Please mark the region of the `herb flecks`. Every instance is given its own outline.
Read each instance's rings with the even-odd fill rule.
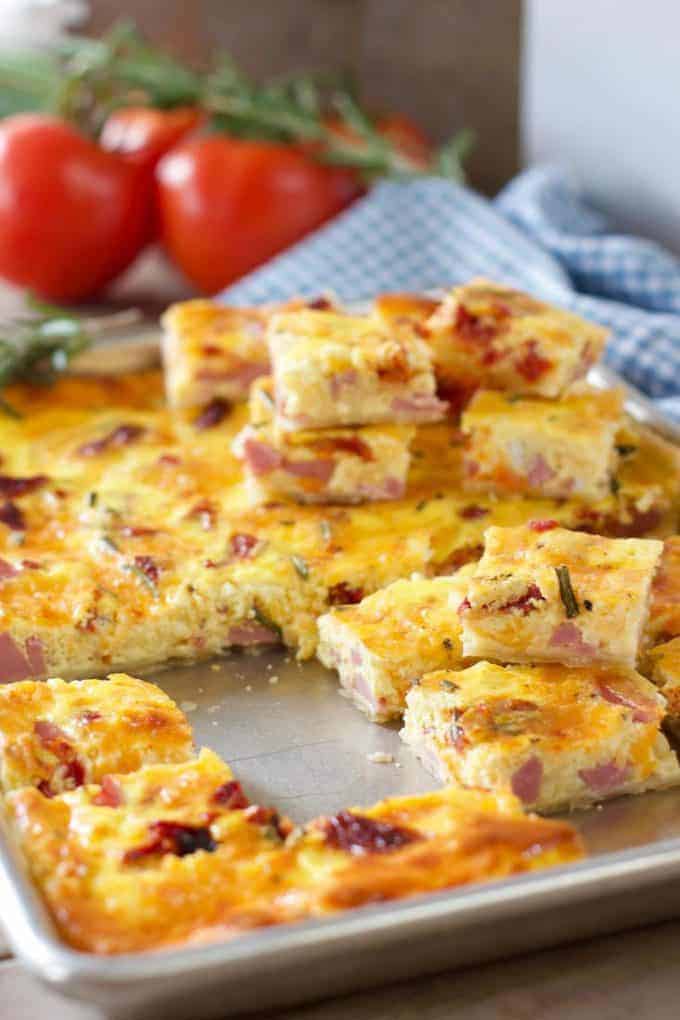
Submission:
[[[309,567],[306,560],[301,556],[297,554],[291,554],[290,559],[293,566],[297,574],[304,580],[309,580]]]
[[[566,616],[570,619],[578,615],[580,611],[576,597],[573,589],[569,569],[565,564],[554,568],[558,579],[560,595],[562,601],[565,608]]]

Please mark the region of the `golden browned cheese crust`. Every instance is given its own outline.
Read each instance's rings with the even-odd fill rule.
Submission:
[[[155,685],[123,674],[113,674],[106,680],[89,679],[67,683],[59,679],[51,679],[46,682],[23,681],[0,687],[0,784],[3,792],[33,785],[49,796],[89,783],[100,782],[107,773],[131,773],[146,763],[186,761],[191,755],[193,742],[190,727],[185,717],[167,695]]]
[[[302,506],[282,500],[264,506],[250,507],[241,467],[229,447],[246,420],[243,407],[206,417],[202,412],[170,413],[165,407],[161,374],[150,372],[115,378],[62,378],[52,388],[10,387],[5,396],[24,417],[0,417],[0,592],[0,681],[43,676],[90,676],[118,669],[140,670],[171,659],[190,660],[216,654],[233,645],[283,640],[305,658],[315,652],[317,617],[341,602],[352,602],[414,572],[444,573],[480,555],[487,525],[516,525],[531,519],[551,518],[567,526],[614,534],[668,534],[676,530],[678,475],[668,446],[638,429],[627,429],[625,467],[620,473],[620,491],[595,502],[510,498],[465,494],[462,485],[462,438],[452,424],[419,427],[411,446],[411,465],[405,497],[390,502],[351,507]]]

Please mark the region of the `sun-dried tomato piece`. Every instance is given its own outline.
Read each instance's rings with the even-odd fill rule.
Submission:
[[[135,555],[134,560],[135,566],[146,576],[148,580],[154,584],[158,582],[160,572],[158,566],[153,558],[148,555]]]
[[[98,455],[112,448],[127,446],[139,439],[146,431],[145,427],[134,424],[122,424],[114,429],[108,434],[97,440],[93,440],[80,446],[76,451],[80,456],[89,457]]]
[[[462,508],[459,512],[459,516],[464,519],[469,520],[478,519],[485,516],[490,512],[489,509],[478,505],[473,504]]]
[[[533,582],[523,594],[495,608],[495,611],[504,612],[514,609],[518,609],[522,611],[523,615],[527,615],[537,608],[535,603],[546,600],[539,587]],[[489,605],[484,605],[481,609],[488,609]]]
[[[0,495],[11,499],[32,492],[46,484],[49,480],[46,475],[39,475],[28,477],[16,477],[5,475],[0,475]]]
[[[230,404],[225,400],[221,398],[214,398],[194,421],[194,428],[203,431],[215,427],[221,423],[230,411]]]
[[[535,532],[540,533],[548,531],[553,529],[559,527],[559,522],[553,519],[535,519],[528,522],[529,529]]]
[[[0,522],[4,524],[14,531],[22,531],[26,529],[25,519],[23,513],[16,504],[9,500],[0,506]]]
[[[246,533],[236,533],[231,536],[229,541],[231,550],[234,556],[238,558],[248,558],[257,545],[259,541],[256,536]]]
[[[202,500],[187,512],[186,519],[198,519],[204,531],[212,530],[215,526],[217,518],[217,510],[213,503],[208,500]]]
[[[244,809],[248,807],[249,803],[248,799],[244,793],[240,782],[233,780],[225,783],[218,787],[212,798],[214,802],[229,810]]]
[[[171,853],[176,856],[183,857],[201,850],[208,852],[214,852],[217,848],[217,844],[211,834],[210,829],[206,826],[194,826],[168,821],[161,820],[150,824],[148,830],[150,837],[149,841],[141,846],[127,850],[123,856],[124,863],[131,863],[149,856]]]
[[[320,826],[327,844],[335,849],[347,851],[353,854],[383,853],[393,851],[422,838],[419,833],[407,828],[375,820],[349,811],[343,810],[336,815],[323,820]]]
[[[463,304],[459,304],[456,313],[455,328],[462,339],[484,344],[489,343],[499,332],[499,323],[489,316],[478,316],[471,313]]]
[[[355,604],[361,602],[364,596],[363,590],[358,587],[354,588],[345,582],[339,582],[330,587],[328,593],[328,601],[330,605]]]
[[[538,343],[535,339],[527,342],[527,349],[521,358],[516,361],[515,366],[519,374],[529,382],[534,382],[541,378],[544,374],[552,368],[552,362],[538,353]]]

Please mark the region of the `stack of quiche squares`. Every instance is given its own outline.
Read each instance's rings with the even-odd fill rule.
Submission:
[[[404,715],[403,738],[431,771],[445,783],[514,793],[528,809],[548,811],[584,806],[611,796],[676,785],[680,780],[680,767],[661,727],[668,714],[673,724],[677,655],[673,641],[650,652],[660,689],[635,670],[646,645],[651,588],[664,548],[657,540],[610,539],[560,528],[555,521],[538,520],[521,527],[487,529],[483,557],[451,577],[398,582],[354,607],[338,607],[320,619],[320,660],[339,671],[341,682],[362,709],[378,721]]]
[[[400,336],[371,315],[351,315],[331,309],[282,310],[270,318],[267,333],[272,375],[257,380],[250,392],[250,422],[238,436],[234,448],[242,463],[253,502],[265,502],[283,497],[304,503],[355,503],[397,499],[405,493],[410,458],[409,449],[416,425],[442,419],[448,406],[438,398],[429,346],[414,333]]]

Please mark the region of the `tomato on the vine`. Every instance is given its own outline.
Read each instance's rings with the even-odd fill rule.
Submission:
[[[212,294],[294,243],[346,207],[363,190],[354,171],[322,165],[293,145],[236,139],[228,136],[213,135],[180,144],[162,159],[157,170],[161,236],[167,251],[186,276],[203,291]]]
[[[76,301],[94,295],[128,266],[150,238],[151,206],[149,176],[119,157],[104,151],[60,118],[39,114],[22,114],[0,121],[0,275],[51,300]]]
[[[135,164],[151,168],[155,166],[160,158],[181,140],[200,126],[206,117],[199,109],[192,107],[180,107],[164,110],[148,107],[121,107],[110,114],[104,122],[99,140],[101,147],[108,151],[117,153]]]

